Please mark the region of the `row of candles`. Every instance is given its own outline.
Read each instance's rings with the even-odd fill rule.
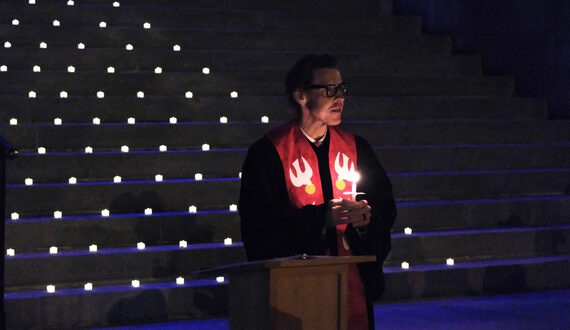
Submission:
[[[116,8],[120,7],[120,2],[116,1],[114,2],[113,2],[112,6]],[[75,3],[74,0],[68,0],[67,3],[68,6],[74,6]],[[36,4],[36,0],[28,0],[28,2],[30,5],[34,5]]]
[[[8,123],[12,126],[18,126],[18,118],[11,118]],[[63,124],[63,120],[60,118],[55,118],[53,122],[54,125],[58,126]],[[92,125],[101,125],[101,119],[97,117],[92,119]],[[169,124],[178,124],[178,117],[169,117]],[[136,124],[136,119],[133,117],[129,117],[127,120],[127,124],[132,125]],[[228,123],[228,117],[223,116],[219,118],[219,122],[223,124]],[[261,123],[269,123],[269,116],[262,116],[260,119]]]
[[[44,147],[39,147],[37,150],[37,154],[47,154],[47,149]],[[125,145],[121,146],[120,151],[123,153],[128,153],[130,150],[129,146]],[[87,146],[83,151],[87,154],[92,154],[94,151],[93,147]],[[200,147],[202,151],[209,151],[210,149],[210,145],[208,144],[204,144]],[[169,148],[165,145],[161,145],[160,147],[159,145],[159,151],[162,152],[166,152]]]
[[[32,68],[32,72],[36,73],[40,73],[42,69],[39,65],[34,65]],[[74,73],[77,71],[76,70],[75,66],[74,66],[69,65],[66,69],[68,73]],[[111,74],[116,72],[116,68],[112,66],[108,66],[106,70],[107,73],[111,73]],[[163,71],[162,67],[155,67],[153,71],[156,74],[161,74],[164,72]],[[208,67],[203,67],[201,72],[205,75],[209,75],[211,71]],[[0,72],[8,72],[8,66],[6,65],[1,65],[0,68]],[[190,93],[188,98],[191,98],[192,94]]]
[[[179,44],[176,44],[172,46],[172,50],[175,52],[179,52],[183,49],[182,48]],[[81,42],[77,44],[77,49],[83,50],[86,49],[86,44],[82,42]],[[42,49],[47,49],[48,47],[47,43],[43,41],[39,43],[39,48]],[[134,45],[133,45],[129,43],[125,45],[125,50],[130,51],[134,50]],[[5,41],[4,44],[4,48],[11,48],[13,44],[9,41]]]
[[[59,219],[63,218],[63,212],[58,210],[53,212],[53,218],[55,219]],[[197,206],[193,205],[192,205],[188,207],[188,213],[193,214],[198,212]],[[109,210],[104,208],[101,212],[101,217],[109,217],[111,214]],[[20,215],[16,212],[12,212],[11,215],[11,220],[16,221],[20,219]],[[236,204],[230,204],[228,208],[230,212],[237,212],[238,208]],[[143,214],[148,216],[153,214],[153,212],[152,208],[145,208]]]
[[[60,91],[59,96],[60,98],[65,99],[69,97],[69,93],[66,91]],[[236,91],[231,91],[229,94],[230,98],[234,99],[238,99],[239,93]],[[96,94],[96,98],[101,99],[105,98],[105,92],[103,91],[97,91]],[[28,92],[28,98],[37,98],[37,92],[32,90]],[[188,99],[192,99],[194,95],[191,91],[186,91],[184,95],[184,97]],[[136,97],[140,99],[145,98],[145,93],[142,91],[137,91],[136,96]]]
[[[61,26],[61,22],[58,20],[56,19],[52,21],[52,25],[55,27],[59,27]],[[107,23],[104,21],[100,21],[98,25],[100,29],[101,28],[107,28]],[[13,26],[18,26],[20,25],[20,21],[18,19],[14,18],[11,23],[12,23]],[[144,22],[143,25],[143,29],[151,29],[151,23],[147,22]]]

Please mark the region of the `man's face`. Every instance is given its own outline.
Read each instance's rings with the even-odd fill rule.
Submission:
[[[327,97],[325,88],[311,88],[304,90],[304,102],[301,103],[303,114],[303,120],[319,121],[329,126],[339,125],[341,122],[341,114],[343,109],[345,97],[341,90],[337,90],[335,97]],[[312,85],[333,85],[337,86],[342,83],[342,78],[338,69],[328,68],[314,70],[313,75]]]

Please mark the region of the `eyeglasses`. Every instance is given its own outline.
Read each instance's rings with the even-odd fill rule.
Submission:
[[[340,89],[345,97],[348,93],[348,83],[343,82],[338,85],[331,84],[327,85],[320,85],[312,84],[305,87],[305,88],[316,89],[321,88],[325,88],[326,90],[326,96],[330,98],[335,97],[339,89]]]

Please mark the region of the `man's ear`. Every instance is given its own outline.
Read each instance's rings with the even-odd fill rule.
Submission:
[[[306,99],[304,91],[302,89],[298,89],[293,92],[293,96],[296,101],[302,106],[306,103]]]

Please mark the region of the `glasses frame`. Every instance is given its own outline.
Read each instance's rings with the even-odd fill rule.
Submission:
[[[305,86],[306,89],[314,89],[325,88],[326,93],[324,94],[328,97],[331,98],[336,96],[338,92],[339,88],[342,89],[343,95],[344,96],[348,95],[348,83],[344,82],[343,82],[338,85],[332,84],[327,85],[323,85],[313,84]]]

